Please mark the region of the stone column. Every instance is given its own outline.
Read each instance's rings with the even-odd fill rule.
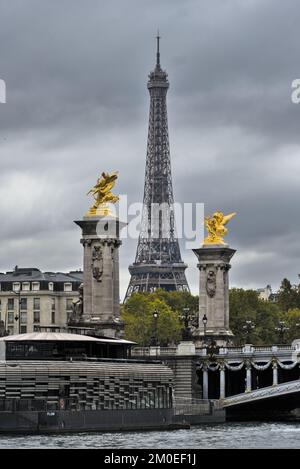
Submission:
[[[112,254],[113,258],[113,280],[114,302],[114,315],[115,317],[119,317],[120,313],[120,295],[119,274],[119,251],[118,246],[114,246]],[[119,243],[121,243],[120,240]]]
[[[251,369],[251,362],[247,361],[245,365],[246,367],[246,388],[245,392],[251,392],[252,388],[252,384]]]
[[[225,397],[225,365],[224,363],[220,363],[220,399],[224,399]]]
[[[202,373],[203,371],[203,399],[208,399],[208,369],[207,364],[203,364]]]
[[[81,242],[84,248],[84,259],[83,263],[84,267],[83,284],[83,309],[82,322],[85,327],[93,327],[98,330],[100,334],[109,337],[116,337],[116,333],[120,326],[119,317],[120,313],[119,284],[119,268],[118,249],[121,244],[119,237],[119,233],[121,224],[117,218],[111,217],[95,217],[85,216],[82,220],[74,222],[82,228],[82,237]]]
[[[230,260],[236,251],[230,248],[226,245],[204,245],[202,248],[192,250],[198,258],[199,278],[199,325],[198,329],[194,334],[197,346],[203,344],[204,332],[206,333],[206,337],[216,341],[217,345],[224,346],[233,335],[229,327],[229,287],[228,272],[230,268]],[[207,319],[206,331],[204,331],[204,326],[202,320],[205,314]]]
[[[273,360],[272,364],[273,372],[273,386],[277,386],[278,384],[278,365],[276,360]]]

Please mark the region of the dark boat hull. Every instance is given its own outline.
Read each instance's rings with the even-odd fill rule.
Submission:
[[[174,409],[142,409],[140,410],[111,410],[61,411],[28,411],[0,412],[0,433],[46,433],[53,432],[57,433],[66,432],[114,431],[137,430],[159,430],[183,427],[183,425],[174,423]]]

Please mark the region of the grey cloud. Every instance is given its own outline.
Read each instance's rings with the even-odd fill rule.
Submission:
[[[148,112],[147,76],[155,61],[155,34],[158,26],[161,31],[161,63],[169,73],[170,87],[168,99],[171,152],[175,197],[178,202],[205,202],[207,214],[217,208],[239,213],[231,223],[229,242],[238,249],[231,273],[232,284],[257,287],[268,283],[278,284],[284,275],[296,281],[299,262],[298,232],[299,228],[300,137],[299,128],[300,107],[291,103],[291,81],[300,76],[298,53],[298,20],[300,6],[295,1],[265,0],[187,0],[146,0],[78,1],[2,0],[0,7],[0,75],[7,83],[7,104],[0,106],[0,160],[1,270],[9,269],[16,264],[34,264],[43,269],[61,270],[80,267],[82,254],[78,229],[72,222],[87,210],[90,200],[84,195],[102,169],[120,171],[118,192],[128,194],[129,202],[141,201],[145,164]],[[126,288],[128,279],[127,266],[135,257],[136,241],[125,240],[121,249],[122,295]],[[182,243],[182,257],[190,266],[187,276],[195,293],[198,283],[194,254],[186,251]]]

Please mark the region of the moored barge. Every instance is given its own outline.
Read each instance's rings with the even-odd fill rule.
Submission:
[[[132,342],[120,339],[108,339],[75,334],[50,332],[14,335],[0,338],[0,432],[40,432],[105,431],[144,429],[168,429],[174,427],[173,390],[173,373],[168,367],[159,362],[134,360],[130,358],[130,349]]]

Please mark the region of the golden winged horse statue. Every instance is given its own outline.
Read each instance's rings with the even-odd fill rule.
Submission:
[[[236,211],[225,216],[222,211],[217,211],[210,217],[205,217],[205,224],[208,232],[208,236],[204,239],[204,245],[221,244],[225,244],[223,237],[228,233],[228,229],[224,226],[236,215]]]
[[[108,173],[102,172],[101,177],[98,178],[96,184],[89,191],[86,195],[92,194],[95,200],[94,204],[88,211],[87,215],[91,216],[100,214],[101,215],[108,215],[110,212],[108,205],[109,203],[114,204],[119,200],[119,196],[115,195],[111,191],[115,184],[118,177],[118,172],[115,171],[110,174]]]

